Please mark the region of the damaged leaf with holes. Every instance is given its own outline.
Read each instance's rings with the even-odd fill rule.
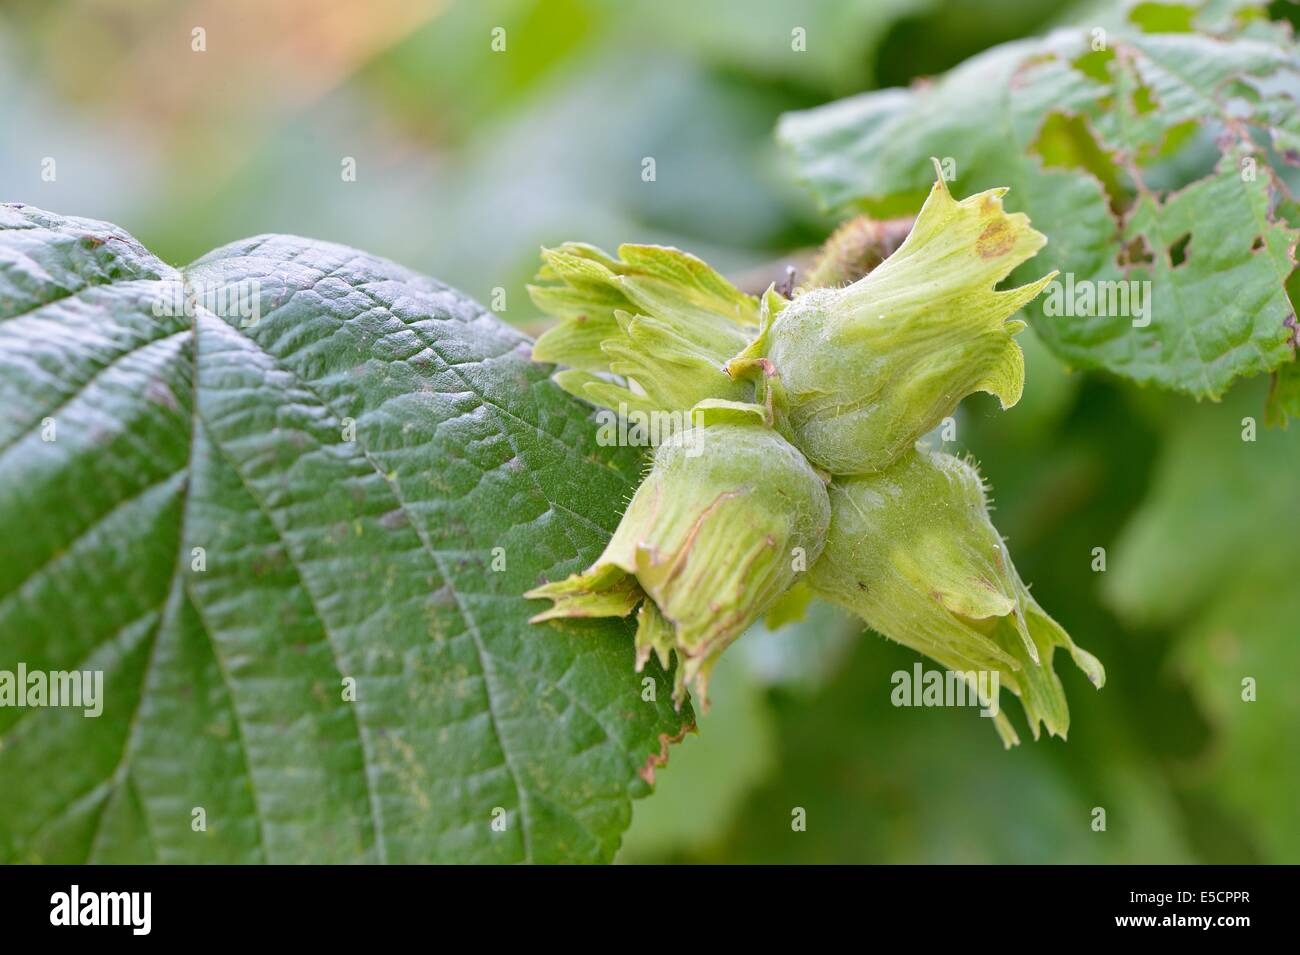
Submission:
[[[877,217],[904,213],[924,188],[931,156],[952,156],[963,192],[1009,184],[1011,208],[1026,211],[1051,241],[1033,268],[1060,270],[1059,282],[1030,307],[1029,323],[1057,355],[1076,368],[1106,370],[1134,381],[1217,400],[1236,379],[1277,371],[1288,382],[1295,359],[1294,306],[1287,292],[1298,234],[1279,169],[1300,160],[1292,144],[1300,58],[1287,25],[1269,22],[1256,5],[1242,4],[1225,13],[1187,7],[1185,19],[1156,16],[1157,4],[1143,4],[1111,17],[989,49],[926,85],[869,93],[783,118],[778,136],[794,157],[800,175],[827,208],[864,210]],[[1209,165],[1195,158],[1217,147],[1219,160]],[[1279,417],[1296,405],[1279,400],[1270,413]],[[1014,278],[1031,279],[1023,268]]]

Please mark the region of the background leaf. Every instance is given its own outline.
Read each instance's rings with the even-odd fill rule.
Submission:
[[[1296,112],[1293,90],[1274,81],[1300,68],[1290,33],[1273,24],[1234,22],[1224,37],[1181,32],[1149,33],[1144,29],[1187,29],[1194,11],[1188,6],[1185,18],[1161,19],[1135,8],[1132,22],[1116,22],[1099,44],[1093,23],[989,49],[931,83],[873,92],[783,118],[779,132],[802,177],[827,207],[855,205],[884,216],[916,211],[930,177],[929,156],[953,160],[959,195],[1002,185],[1011,187],[1006,207],[1026,211],[1050,243],[1013,282],[1059,268],[1067,297],[1080,283],[1149,283],[1146,315],[1132,305],[1101,315],[1054,310],[1050,291],[1029,307],[1032,327],[1059,356],[1075,367],[1110,371],[1137,382],[1218,399],[1233,380],[1288,366],[1295,360],[1294,310],[1286,293],[1298,233],[1276,217],[1282,190],[1250,128],[1263,138]],[[1170,154],[1204,156],[1201,146],[1218,135],[1227,139],[1216,169],[1179,166]]]
[[[587,409],[558,390],[528,357],[529,341],[447,286],[349,248],[278,235],[229,244],[178,272],[115,227],[6,205],[0,227],[0,669],[103,669],[105,710],[97,719],[72,710],[0,708],[0,858],[9,861],[608,861],[630,816],[629,796],[647,791],[638,771],[692,716],[643,699],[628,627],[610,621],[530,628],[524,589],[583,567],[599,553],[636,479],[636,456],[597,447]],[[202,307],[208,294],[255,288],[262,313],[255,325]],[[184,284],[195,310],[158,316],[157,302]],[[206,810],[206,832],[191,829],[193,808]],[[356,703],[344,702],[343,678],[356,679]],[[662,672],[653,672],[659,700],[671,696]],[[490,829],[495,808],[504,809],[505,831]]]
[[[771,706],[780,728],[773,761],[781,768],[754,792],[719,839],[697,841],[689,860],[755,862],[774,857],[794,863],[1041,863],[1067,859],[1074,862],[1187,861],[1171,795],[1155,773],[1135,762],[1130,754],[1111,752],[1104,763],[1088,763],[1103,772],[1082,782],[1070,766],[1088,758],[1075,744],[1026,746],[1005,754],[989,722],[968,709],[895,709],[888,700],[893,670],[911,670],[916,654],[869,633],[861,636],[835,679],[815,696],[774,695]],[[1091,809],[1098,805],[1111,808],[1106,833],[1091,830]],[[801,808],[806,812],[807,830],[792,829],[792,813]]]
[[[1218,735],[1215,747],[1179,768],[1187,786],[1216,800],[1258,834],[1256,849],[1264,859],[1281,862],[1300,858],[1300,836],[1295,823],[1295,793],[1300,785],[1300,764],[1293,755],[1300,730],[1300,648],[1294,636],[1300,605],[1292,579],[1300,560],[1300,519],[1294,505],[1295,474],[1300,473],[1300,436],[1293,430],[1248,430],[1261,401],[1257,387],[1221,405],[1204,407],[1182,415],[1158,464],[1149,498],[1118,540],[1105,594],[1123,618],[1137,624],[1175,626],[1183,635],[1171,664],[1188,682]],[[1245,679],[1255,682],[1255,701],[1244,699]]]

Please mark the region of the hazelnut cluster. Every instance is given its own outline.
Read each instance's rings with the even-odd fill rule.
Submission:
[[[995,287],[1046,243],[1024,215],[1004,212],[1000,188],[955,201],[940,175],[902,245],[864,276],[841,287],[805,288],[787,297],[773,285],[760,297],[745,295],[699,259],[672,248],[624,244],[616,257],[576,242],[546,251],[533,300],[560,322],[537,340],[534,358],[567,366],[555,379],[567,391],[618,414],[665,415],[688,423],[663,439],[606,550],[588,570],[526,593],[554,604],[532,619],[637,615],[636,666],[641,668],[653,653],[667,669],[676,655],[675,698],[680,704],[691,687],[706,704],[708,675],[722,652],[760,616],[805,602],[809,592],[843,606],[880,633],[918,651],[974,683],[977,671],[996,671],[1000,684],[1020,698],[1032,730],[1065,736],[1069,720],[1064,691],[1051,666],[1054,649],[1061,646],[1097,687],[1105,672],[1028,593],[989,517],[985,487],[972,464],[917,443],[975,390],[992,393],[1005,409],[1018,402],[1024,383],[1023,356],[1013,337],[1026,326],[1014,315],[1044,289],[1053,274],[1013,289]],[[1007,746],[1019,738],[997,705],[997,729]]]

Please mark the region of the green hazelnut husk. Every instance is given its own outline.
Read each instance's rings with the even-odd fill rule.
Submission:
[[[730,377],[722,370],[725,363],[757,334],[758,299],[741,292],[700,259],[672,247],[624,244],[614,257],[591,245],[571,243],[542,251],[544,266],[529,291],[537,307],[561,320],[534,343],[533,359],[569,366],[555,377],[557,384],[579,398],[621,412],[686,412],[703,399],[749,400],[753,387]]]
[[[635,665],[639,671],[653,653],[666,669],[678,657],[674,697],[679,706],[689,685],[706,706],[708,677],[720,654],[793,585],[820,555],[831,516],[824,480],[795,448],[742,407],[719,410],[722,422],[678,432],[657,448],[649,473],[635,493],[619,525],[600,558],[584,572],[537,588],[524,596],[554,600],[554,607],[531,618],[534,623],[564,617],[627,616],[639,607]]]
[[[976,469],[968,462],[916,446],[881,473],[833,479],[830,488],[832,523],[822,555],[807,578],[815,592],[860,616],[874,630],[933,659],[955,672],[997,671],[1000,684],[1020,698],[1035,739],[1042,724],[1052,734],[1065,738],[1070,721],[1064,691],[1052,665],[1055,648],[1063,647],[1096,687],[1104,685],[1104,669],[1095,657],[1076,646],[1063,628],[1042,609],[1018,576],[1004,542],[989,519],[986,491]],[[996,725],[1007,746],[1019,742],[1014,730],[999,708]]]
[[[775,402],[785,431],[813,464],[835,474],[859,474],[880,471],[954,410],[963,397],[978,390],[996,394],[1005,409],[1018,402],[1024,382],[1023,355],[1012,337],[1026,326],[1010,318],[1041,291],[1055,272],[1020,288],[998,291],[994,287],[1046,243],[1023,214],[1006,214],[1001,199],[1007,190],[997,189],[955,201],[940,175],[903,245],[864,277],[844,287],[808,289],[768,317],[757,338],[727,365],[735,376],[755,378],[761,389],[779,381]]]

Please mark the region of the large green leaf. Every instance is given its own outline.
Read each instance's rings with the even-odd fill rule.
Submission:
[[[646,702],[623,622],[593,621],[530,629],[523,590],[583,567],[600,552],[638,475],[635,455],[597,447],[587,409],[548,381],[550,369],[528,361],[529,341],[447,286],[352,249],[279,235],[234,242],[176,271],[112,225],[0,206],[0,670],[103,670],[106,697],[98,719],[69,708],[0,708],[0,861],[593,861],[613,858],[648,760],[692,717],[672,712],[664,673],[654,670],[657,701]],[[220,294],[255,293],[261,316],[251,323]],[[191,308],[158,308],[182,290]]]
[[[1105,315],[1071,312],[1049,293],[1031,306],[1031,324],[1055,352],[1071,364],[1199,396],[1218,398],[1235,378],[1291,367],[1296,345],[1293,309],[1285,290],[1298,234],[1278,217],[1279,185],[1250,130],[1285,144],[1285,124],[1296,112],[1295,91],[1282,81],[1300,66],[1290,35],[1241,12],[1242,22],[1219,24],[1223,34],[1145,31],[1186,27],[1193,15],[1156,22],[1145,6],[1102,36],[1085,26],[995,47],[928,84],[870,93],[783,118],[778,135],[794,155],[799,173],[827,207],[855,206],[886,215],[915,210],[932,174],[930,156],[954,160],[958,192],[967,194],[996,186],[1011,186],[1007,207],[1026,211],[1050,243],[1031,263],[1033,276],[1048,268],[1062,270],[1062,294],[1079,301],[1071,289],[1123,281],[1150,284],[1143,310],[1130,305]],[[1222,133],[1223,155],[1215,168],[1198,160],[1197,146]]]

